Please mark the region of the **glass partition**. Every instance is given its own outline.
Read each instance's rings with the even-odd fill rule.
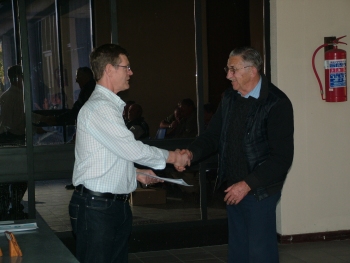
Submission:
[[[144,119],[149,127],[150,138],[155,138],[159,127],[166,129],[165,138],[194,138],[197,134],[197,122],[196,107],[197,103],[196,92],[196,68],[195,45],[194,6],[194,2],[185,0],[175,1],[162,1],[152,0],[148,1],[124,0],[117,0],[118,38],[120,45],[126,48],[130,55],[129,59],[133,73],[129,90],[119,94],[124,101],[132,101],[142,106]],[[180,105],[179,115],[174,119],[174,111]],[[185,104],[180,103],[186,98]]]
[[[12,1],[4,1],[1,3],[0,14],[0,96],[0,147],[13,147],[25,145],[25,119],[23,95],[23,88],[22,67],[17,63],[16,36],[13,22]]]
[[[57,29],[57,20],[54,0],[43,1],[31,0],[26,3],[27,24],[28,32],[29,55],[32,93],[32,106],[34,113],[32,116],[33,120],[33,144],[37,145],[64,144],[63,127],[50,125],[49,118],[45,119],[46,116],[53,116],[63,111],[64,107],[62,95],[60,72],[59,51]]]
[[[194,1],[162,1],[152,0],[145,2],[133,0],[117,0],[118,36],[119,42],[130,54],[129,59],[133,73],[130,84],[130,89],[118,94],[124,101],[131,101],[142,106],[144,121],[148,123],[150,138],[160,140],[165,139],[170,145],[173,140],[176,148],[186,147],[188,145],[180,145],[180,140],[194,138],[198,132],[197,128],[196,63],[194,12]],[[147,188],[141,185],[133,194],[132,206],[134,218],[133,225],[194,221],[202,219],[200,204],[201,185],[198,167],[193,167],[182,173],[178,172],[170,165],[164,171],[155,171],[159,176],[174,179],[182,179],[191,186],[184,186],[165,182]],[[226,216],[225,210],[217,206],[215,202],[211,202],[209,209],[212,218],[221,218]],[[211,185],[216,176],[212,175],[206,183]],[[143,142],[151,144],[148,140]]]
[[[0,6],[0,146],[1,150],[7,150],[11,151],[18,147],[25,146],[25,130],[24,93],[22,67],[18,61],[20,56],[17,52],[16,32],[13,15],[12,1],[1,1]],[[26,206],[22,199],[27,189],[27,181],[17,182],[16,169],[11,170],[2,165],[0,185],[0,220],[11,220],[24,219],[28,218]],[[5,164],[12,165],[17,157],[10,153],[2,156],[2,160],[8,158]],[[23,172],[18,170],[18,173]],[[21,164],[26,165],[26,163]]]
[[[82,0],[60,1],[58,11],[54,0],[43,1],[37,0],[30,0],[27,4],[27,12],[28,34],[30,53],[30,63],[33,104],[33,123],[35,127],[33,137],[33,141],[34,145],[45,145],[69,143],[73,142],[75,130],[75,117],[71,117],[73,113],[71,110],[74,104],[77,100],[80,92],[80,88],[76,81],[76,70],[80,67],[89,67],[89,55],[91,51],[91,13],[89,0]]]
[[[64,1],[60,1],[60,24],[61,32],[62,62],[64,74],[64,86],[67,108],[72,108],[74,103],[78,98],[81,89],[76,81],[76,72],[79,67],[90,67],[89,58],[92,48],[91,20],[90,13],[91,13],[89,0],[66,0]]]

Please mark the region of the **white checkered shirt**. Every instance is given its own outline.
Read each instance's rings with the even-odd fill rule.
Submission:
[[[97,85],[91,96],[81,109],[78,116],[76,137],[75,154],[75,161],[73,175],[73,184],[76,186],[80,184],[93,191],[102,192],[108,192],[116,194],[127,194],[133,192],[136,188],[137,184],[136,179],[136,170],[134,163],[147,166],[156,169],[164,169],[169,153],[168,151],[149,146],[135,140],[133,133],[126,128],[122,115],[125,104],[120,97],[101,85]]]

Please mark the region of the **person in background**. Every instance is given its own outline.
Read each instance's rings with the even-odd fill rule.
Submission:
[[[181,115],[181,119],[180,123],[177,127],[174,136],[174,138],[191,138],[196,136],[198,132],[197,123],[197,113],[196,108],[194,102],[190,98],[186,98],[181,101],[180,105]]]
[[[125,106],[124,107],[123,114],[122,114],[125,124],[129,121],[128,119],[128,115],[129,109],[132,104],[135,104],[135,101],[129,100],[131,101],[127,101]]]
[[[126,127],[122,114],[125,104],[117,94],[122,91],[129,89],[129,81],[133,73],[130,67],[127,51],[119,45],[113,44],[105,44],[93,50],[90,56],[90,62],[97,84],[91,96],[81,109],[78,116],[75,149],[75,161],[72,180],[75,187],[69,206],[69,212],[73,231],[76,237],[76,256],[79,262],[107,262],[124,263],[128,262],[128,240],[132,227],[132,214],[129,202],[130,194],[137,188],[137,181],[146,185],[161,182],[160,180],[146,175],[156,175],[151,169],[136,169],[134,163],[156,169],[164,169],[166,163],[174,164],[176,168],[183,171],[185,166],[190,164],[188,155],[181,155],[179,151],[169,151],[149,146],[135,139],[133,133]]]
[[[94,90],[94,89],[96,85],[96,81],[94,79],[93,73],[89,67],[81,67],[77,69],[76,74],[76,84],[77,82],[80,88],[80,92],[78,98],[73,105],[72,109],[71,109],[66,112],[56,116],[56,120],[57,124],[75,124],[78,114],[81,108],[89,98]]]
[[[95,87],[96,83],[93,77],[93,74],[90,68],[86,67],[79,67],[76,72],[76,81],[80,88],[80,92],[78,98],[73,105],[72,109],[68,109],[68,110],[60,114],[53,116],[44,116],[39,120],[50,125],[75,125],[77,118],[79,112],[81,108],[90,97]]]
[[[22,69],[21,65],[15,65],[8,68],[7,74],[11,85],[0,97],[0,146],[25,146],[25,130],[26,126],[24,106],[23,79]],[[14,182],[12,183],[0,183],[0,220],[12,220],[27,219],[28,215],[24,211],[24,207],[21,202],[27,189],[27,182]]]
[[[176,107],[174,110],[173,117],[173,121],[168,125],[166,129],[166,133],[165,138],[173,138],[176,133],[177,128],[181,122],[182,116],[181,112],[181,108],[180,107]]]
[[[173,128],[175,127],[170,125],[172,125],[174,121],[177,121],[175,116],[174,112],[168,116],[163,120],[160,123],[159,127],[160,129],[164,128],[165,129]],[[175,108],[176,111],[181,106],[181,102],[180,100]],[[178,113],[180,113],[179,111]]]
[[[276,205],[281,196],[281,190],[292,163],[294,151],[294,142],[293,135],[294,131],[293,110],[291,102],[283,92],[267,80],[261,72],[263,61],[258,51],[250,47],[236,48],[230,53],[226,67],[227,79],[231,81],[232,87],[226,90],[218,108],[205,132],[197,137],[184,152],[191,156],[191,162],[196,162],[217,151],[219,152],[219,171],[217,189],[223,184],[227,186],[224,199],[227,206],[229,237],[229,263],[237,262],[242,263],[254,262],[265,263],[279,263],[276,227]]]
[[[9,142],[24,144],[25,138],[25,125],[26,127],[23,95],[23,86],[22,67],[19,65],[15,65],[8,68],[8,76],[11,86],[1,95],[0,100],[0,134],[1,138],[5,139]]]
[[[136,140],[140,140],[149,138],[149,127],[142,116],[143,112],[143,111],[142,107],[138,104],[134,103],[135,104],[130,105],[128,113],[128,121],[126,125],[129,130],[133,133]]]

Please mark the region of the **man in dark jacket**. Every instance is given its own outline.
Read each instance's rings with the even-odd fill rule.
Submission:
[[[292,104],[286,95],[274,85],[268,82],[265,76],[259,73],[262,66],[262,59],[259,53],[253,48],[245,47],[233,50],[230,54],[225,70],[233,88],[226,90],[222,100],[206,131],[191,144],[186,152],[191,155],[192,162],[202,159],[215,151],[219,152],[218,188],[224,183],[227,187],[224,200],[227,205],[229,236],[229,262],[251,263],[255,262],[264,263],[279,263],[276,229],[276,217],[275,212],[277,203],[281,195],[281,190],[288,171],[292,163],[294,151],[293,135],[294,131]]]

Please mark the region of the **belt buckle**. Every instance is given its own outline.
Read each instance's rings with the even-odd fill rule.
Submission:
[[[123,201],[126,202],[128,201],[128,198],[129,196],[125,194],[123,198]]]

